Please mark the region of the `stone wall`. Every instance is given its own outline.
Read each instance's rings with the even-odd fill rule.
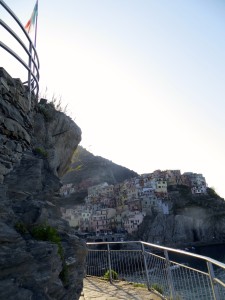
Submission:
[[[54,105],[48,103],[43,99],[39,102],[33,97],[29,98],[29,94],[26,87],[17,79],[12,79],[3,68],[0,68],[0,229],[0,299],[78,299],[82,288],[85,269],[85,259],[87,252],[85,244],[70,232],[70,228],[66,222],[62,220],[58,205],[60,200],[58,194],[61,184],[59,178],[65,171],[69,165],[71,157],[81,139],[81,130],[71,119],[61,112],[55,110]],[[51,232],[50,237],[45,235],[41,237],[39,236],[48,230]],[[34,233],[38,231],[39,237]]]

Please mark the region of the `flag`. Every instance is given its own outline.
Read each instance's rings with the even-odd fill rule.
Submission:
[[[38,0],[37,0],[32,13],[31,18],[30,18],[25,26],[26,31],[29,33],[30,33],[30,32],[34,26],[37,20],[38,10]]]

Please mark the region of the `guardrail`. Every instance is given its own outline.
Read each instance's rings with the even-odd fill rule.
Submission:
[[[23,25],[18,18],[13,12],[6,4],[4,1],[0,0],[0,5],[4,8],[7,13],[16,23],[21,30],[21,37],[14,32],[1,18],[0,21],[0,25],[17,41],[18,45],[22,47],[28,60],[28,64],[14,51],[7,45],[0,40],[0,46],[18,61],[19,61],[22,66],[27,70],[27,81],[23,82],[23,84],[28,85],[29,92],[37,96],[39,91],[39,68],[40,66],[37,52],[34,45],[25,29]],[[27,45],[21,40],[22,36],[27,41]]]
[[[156,245],[140,241],[133,241],[129,242],[109,242],[87,243],[88,248],[87,265],[86,274],[93,276],[103,277],[108,270],[109,278],[111,283],[115,279],[125,280],[136,283],[142,283],[146,285],[149,290],[155,289],[168,299],[172,300],[197,300],[225,300],[225,264],[222,263],[208,257],[185,251]]]

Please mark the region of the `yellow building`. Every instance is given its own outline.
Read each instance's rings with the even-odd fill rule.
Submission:
[[[156,181],[156,187],[155,191],[159,193],[167,193],[167,183],[166,179],[162,178],[158,178]]]

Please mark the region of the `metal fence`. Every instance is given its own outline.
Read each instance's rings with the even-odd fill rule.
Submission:
[[[7,15],[15,21],[19,30],[22,34],[18,35],[0,18],[0,24],[13,38],[17,42],[18,46],[22,47],[28,62],[27,63],[13,50],[7,45],[0,40],[0,46],[19,62],[27,71],[27,81],[23,82],[23,84],[27,84],[30,94],[33,93],[37,96],[39,91],[39,61],[37,52],[34,45],[26,31],[23,25],[17,17],[13,12],[6,4],[4,1],[0,0],[0,4],[4,9],[7,13]],[[22,42],[24,38],[26,42]]]
[[[113,242],[87,243],[88,248],[87,265],[86,275],[104,277],[107,271],[111,282],[115,279],[125,280],[131,282],[145,284],[149,290],[155,289],[168,299],[179,300],[183,299],[204,300],[209,300],[213,299],[220,300],[225,300],[225,264],[219,262],[210,258],[181,250],[165,247],[139,241],[140,242]]]

